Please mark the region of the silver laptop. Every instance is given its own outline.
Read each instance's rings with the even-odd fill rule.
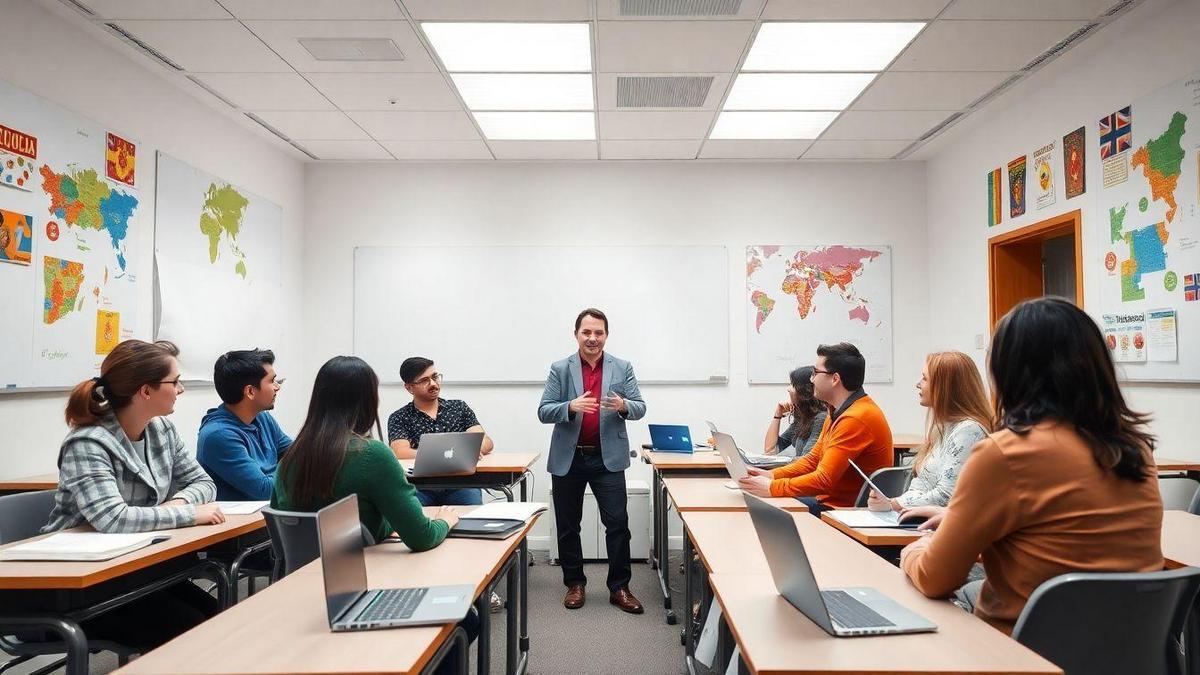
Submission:
[[[472,605],[474,585],[461,585],[414,588],[368,590],[364,548],[359,518],[357,495],[351,495],[320,510],[317,514],[318,536],[329,624],[333,632],[354,631],[420,625],[436,625],[459,622],[464,618]]]
[[[734,444],[744,463],[759,467],[768,468],[773,468],[785,465],[795,460],[795,458],[784,456],[760,454],[748,454],[743,451]],[[715,441],[716,434],[720,433],[715,424],[711,421],[705,421]]]
[[[936,625],[902,606],[875,589],[866,587],[819,589],[792,514],[751,495],[743,493],[755,528],[777,588],[781,595],[811,620],[831,635],[845,637],[937,631]]]
[[[426,477],[468,475],[476,473],[477,465],[481,457],[481,449],[484,432],[463,432],[461,433],[429,433],[421,435],[412,472],[412,477]]]
[[[728,489],[738,489],[737,481],[748,474],[746,465],[734,441],[730,435],[719,432],[713,432],[713,437],[716,449],[733,481],[725,484]]]

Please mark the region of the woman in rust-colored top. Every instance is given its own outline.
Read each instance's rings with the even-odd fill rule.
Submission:
[[[986,575],[974,613],[1009,634],[1030,595],[1042,583],[1063,573],[1153,571],[1164,566],[1160,547],[1162,507],[1152,455],[1155,440],[1145,429],[1149,416],[1131,411],[1122,397],[1108,351],[1097,325],[1081,309],[1059,298],[1043,298],[1019,304],[1000,321],[993,337],[990,356],[998,430],[977,445],[966,462],[956,490],[935,533],[904,548],[900,564],[915,586],[929,597],[945,597],[963,584],[973,563],[981,554]]]

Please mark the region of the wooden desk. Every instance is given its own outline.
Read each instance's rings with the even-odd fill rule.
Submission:
[[[57,489],[58,483],[58,472],[16,478],[0,480],[0,495],[53,489]]]
[[[725,486],[733,480],[726,476],[722,478],[710,477],[680,477],[664,478],[663,483],[672,504],[680,514],[691,511],[748,511],[741,489],[731,489]],[[771,497],[764,500],[787,511],[808,512],[808,507],[797,499],[786,497]]]
[[[900,434],[893,434],[893,466],[900,466],[904,456],[910,454],[918,447],[924,443],[924,435],[912,434],[898,433]]]
[[[677,471],[714,470],[725,471],[725,466],[720,456],[715,450],[700,448],[691,453],[654,451],[642,446],[640,456],[643,462],[651,465],[655,470],[668,471]]]
[[[511,488],[520,483],[520,501],[527,501],[527,487],[526,480],[527,472],[541,454],[536,452],[493,452],[480,458],[475,474],[460,476],[447,476],[416,478],[409,476],[409,480],[420,489],[449,489],[472,488],[495,489],[503,491],[509,501],[516,501]],[[399,460],[406,470],[413,468],[415,459]]]
[[[318,559],[210,620],[136,660],[117,672],[126,674],[147,673],[203,674],[226,673],[420,673],[455,627],[451,625],[340,633],[330,632],[327,618],[321,564]],[[369,588],[410,587],[416,585],[472,584],[478,597],[514,554],[521,556],[515,567],[525,569],[525,538],[537,518],[533,518],[522,532],[505,540],[449,539],[431,551],[414,553],[402,544],[382,544],[365,549]]]
[[[1166,568],[1173,569],[1188,566],[1200,566],[1200,515],[1194,515],[1185,511],[1175,510],[1164,511],[1161,538],[1161,545]]]
[[[1155,456],[1157,468],[1160,473],[1184,472],[1195,478],[1200,478],[1197,474],[1200,470],[1200,461],[1194,460],[1184,460]]]
[[[924,536],[919,532],[913,530],[897,528],[853,528],[830,516],[828,512],[823,512],[821,516],[821,520],[867,547],[904,546]]]

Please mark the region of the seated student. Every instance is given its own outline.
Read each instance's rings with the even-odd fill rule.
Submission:
[[[862,388],[865,372],[865,359],[854,345],[847,343],[819,346],[811,378],[815,396],[833,409],[824,422],[819,439],[810,453],[785,466],[770,471],[748,466],[748,475],[738,482],[742,489],[758,496],[797,497],[807,504],[814,515],[831,507],[852,507],[864,482],[849,464],[851,459],[869,476],[873,471],[892,465],[893,442],[890,428],[882,412]]]
[[[388,420],[388,434],[390,445],[396,456],[401,459],[415,458],[422,433],[484,432],[473,410],[464,401],[439,398],[442,375],[436,371],[433,360],[421,357],[410,357],[401,364],[400,375],[413,401],[392,413]],[[418,490],[416,494],[422,505],[477,505],[482,503],[481,491],[477,488]],[[494,449],[493,441],[485,433],[480,454],[487,455]]]
[[[198,434],[197,460],[215,482],[218,500],[243,501],[270,500],[279,458],[292,442],[268,411],[274,409],[276,397],[281,385],[273,366],[275,356],[271,350],[232,350],[218,357],[214,367],[214,386],[223,403],[207,412],[202,421]]]
[[[978,369],[972,359],[962,352],[950,351],[930,354],[925,361],[921,378],[917,385],[920,405],[929,409],[929,419],[927,435],[914,460],[912,481],[905,493],[890,499],[871,489],[867,506],[876,511],[902,510],[916,506],[945,506],[953,493],[962,467],[972,448],[989,433],[991,426],[991,413]]]
[[[775,410],[773,419],[768,428],[764,444],[764,453],[770,455],[776,454],[793,457],[802,457],[810,452],[818,440],[828,412],[825,405],[814,396],[812,380],[813,366],[803,366],[793,370],[789,375],[790,384],[788,388],[789,400],[777,404]],[[780,429],[782,417],[791,414],[791,424],[781,434]]]
[[[1124,401],[1104,339],[1091,317],[1066,300],[1048,297],[1023,302],[1008,313],[995,328],[990,354],[998,430],[976,446],[965,464],[957,487],[934,534],[912,543],[901,552],[901,565],[915,586],[929,597],[946,597],[966,580],[968,571],[981,554],[986,575],[974,613],[1009,634],[1030,595],[1044,581],[1067,572],[1153,571],[1164,567],[1160,544],[1163,508],[1152,454],[1154,439],[1145,428],[1149,416],[1132,411]]]
[[[87,524],[99,532],[128,533],[224,523],[224,516],[214,502],[215,485],[186,450],[173,424],[168,418],[181,391],[178,350],[172,343],[125,340],[104,358],[99,376],[76,385],[69,397],[64,417],[71,430],[61,445],[59,457],[59,484],[45,533]],[[111,640],[144,652],[161,644],[219,612],[218,601],[191,582],[178,583],[82,623],[88,637]],[[122,586],[187,569],[198,561],[192,554],[119,579]]]

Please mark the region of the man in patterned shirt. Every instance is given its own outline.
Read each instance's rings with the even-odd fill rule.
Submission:
[[[399,459],[415,458],[422,434],[437,433],[484,432],[483,428],[470,407],[462,400],[446,400],[439,397],[442,375],[437,372],[433,361],[423,357],[410,357],[401,364],[400,374],[406,389],[413,397],[413,401],[391,414],[388,421],[388,434],[390,446]],[[482,503],[481,491],[477,488],[418,490],[417,496],[423,506],[458,505],[477,505]],[[494,443],[485,433],[480,451],[484,455],[491,453]]]

